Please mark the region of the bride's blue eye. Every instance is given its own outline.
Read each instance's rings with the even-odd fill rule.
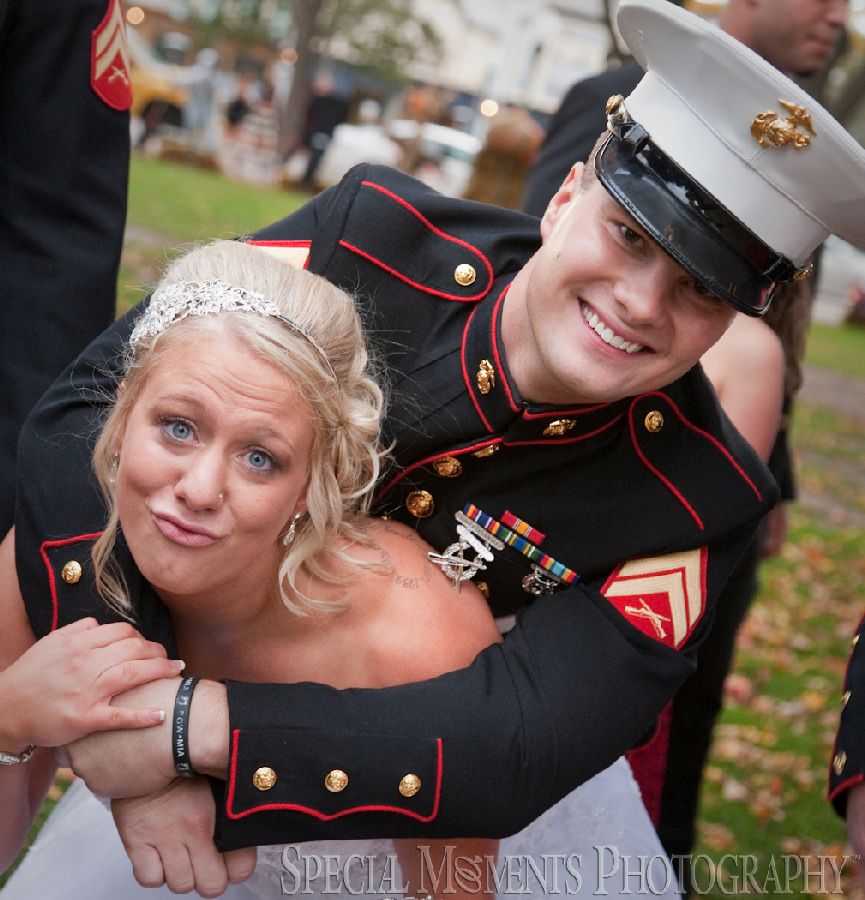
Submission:
[[[273,459],[267,452],[258,448],[255,448],[248,451],[246,456],[247,462],[252,468],[262,471],[267,471],[273,467]]]
[[[179,419],[164,419],[162,422],[162,428],[165,434],[174,440],[181,442],[186,442],[193,436],[193,430],[191,424],[185,420]]]

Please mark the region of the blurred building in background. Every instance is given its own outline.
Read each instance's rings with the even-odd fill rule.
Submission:
[[[570,85],[621,60],[621,46],[612,26],[617,0],[377,0],[359,5],[350,0],[301,4],[286,0],[131,0],[127,10],[132,56],[136,139],[147,143],[156,134],[156,153],[219,166],[230,176],[263,183],[303,184],[309,153],[301,138],[315,79],[323,74],[333,82],[335,95],[349,107],[345,123],[338,126],[312,182],[317,188],[334,182],[351,162],[365,160],[395,163],[451,194],[466,190],[480,148],[491,158],[505,146],[497,137],[520,110],[544,127]],[[832,67],[806,87],[865,143],[865,0],[850,0],[850,27]],[[521,148],[506,184],[487,182],[478,193],[503,203],[526,162]],[[710,18],[722,8],[723,0],[672,0]],[[247,111],[235,122],[226,121],[230,105]],[[310,8],[320,11],[320,19],[309,24]],[[360,8],[367,9],[362,20],[351,17]]]

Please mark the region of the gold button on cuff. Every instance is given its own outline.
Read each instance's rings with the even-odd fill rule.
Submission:
[[[61,576],[64,582],[68,584],[76,584],[80,579],[82,575],[82,567],[80,563],[74,560],[73,560],[66,563],[63,567],[61,572]]]
[[[434,498],[430,493],[424,490],[418,490],[408,494],[405,501],[405,507],[412,515],[418,518],[426,518],[433,514],[435,507]]]
[[[559,419],[551,422],[543,429],[543,436],[560,436],[565,434],[571,430],[576,426],[576,421],[571,419]]]
[[[325,776],[324,783],[325,788],[330,792],[334,793],[338,793],[342,791],[347,787],[349,780],[348,776],[343,770],[337,769],[333,769]]]
[[[483,581],[477,581],[475,583],[478,589],[486,599],[489,599],[490,593],[489,587],[487,582]]]
[[[657,433],[663,428],[664,422],[664,418],[661,412],[656,410],[653,410],[647,414],[644,420],[644,425],[647,430],[652,433]]]
[[[462,474],[463,467],[460,461],[454,457],[450,456],[446,456],[436,460],[433,464],[433,469],[439,476],[449,478],[456,477]]]
[[[268,766],[264,766],[255,770],[252,777],[253,786],[260,791],[267,791],[273,788],[277,781],[277,775],[274,769]]]
[[[495,386],[495,370],[491,362],[484,358],[480,363],[476,375],[476,382],[479,390],[483,395],[487,395]]]
[[[851,643],[851,649],[855,649],[858,643],[860,638],[859,633],[852,638]]]
[[[842,696],[841,701],[841,710],[845,709],[852,695],[852,691],[847,690]]]
[[[497,453],[500,449],[500,444],[494,444],[474,452],[473,456],[480,458],[484,458],[489,457]]]
[[[457,266],[454,272],[454,279],[460,286],[467,287],[473,284],[476,279],[476,269],[470,264],[465,263]]]
[[[846,752],[842,751],[840,753],[836,754],[833,760],[833,770],[836,775],[839,776],[843,773],[847,760],[847,756]]]
[[[404,797],[409,798],[414,796],[420,791],[422,782],[418,775],[409,773],[402,778],[399,784],[399,793]]]

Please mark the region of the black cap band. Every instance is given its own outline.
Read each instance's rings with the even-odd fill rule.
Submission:
[[[793,280],[802,270],[770,248],[651,142],[645,130],[637,122],[611,124],[611,132],[595,156],[595,167],[598,178],[605,188],[673,259],[714,294],[748,315],[762,316],[769,307],[776,282]]]

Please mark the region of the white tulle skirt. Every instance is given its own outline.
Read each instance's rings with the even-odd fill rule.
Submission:
[[[481,889],[495,890],[497,897],[679,896],[674,876],[646,812],[627,763],[622,758],[554,806],[524,830],[502,841],[496,859],[459,861],[460,885],[467,893],[478,894]],[[141,888],[135,881],[109,810],[77,780],[57,805],[18,870],[0,893],[2,900],[148,900],[177,896],[166,889]],[[245,884],[231,885],[223,896],[232,900],[258,900],[296,895],[300,897],[350,896],[380,900],[402,897],[400,872],[392,843],[387,840],[323,841],[259,848],[257,870]],[[437,895],[446,897],[456,885],[438,883]],[[428,870],[429,883],[421,886],[433,893],[435,872]]]

